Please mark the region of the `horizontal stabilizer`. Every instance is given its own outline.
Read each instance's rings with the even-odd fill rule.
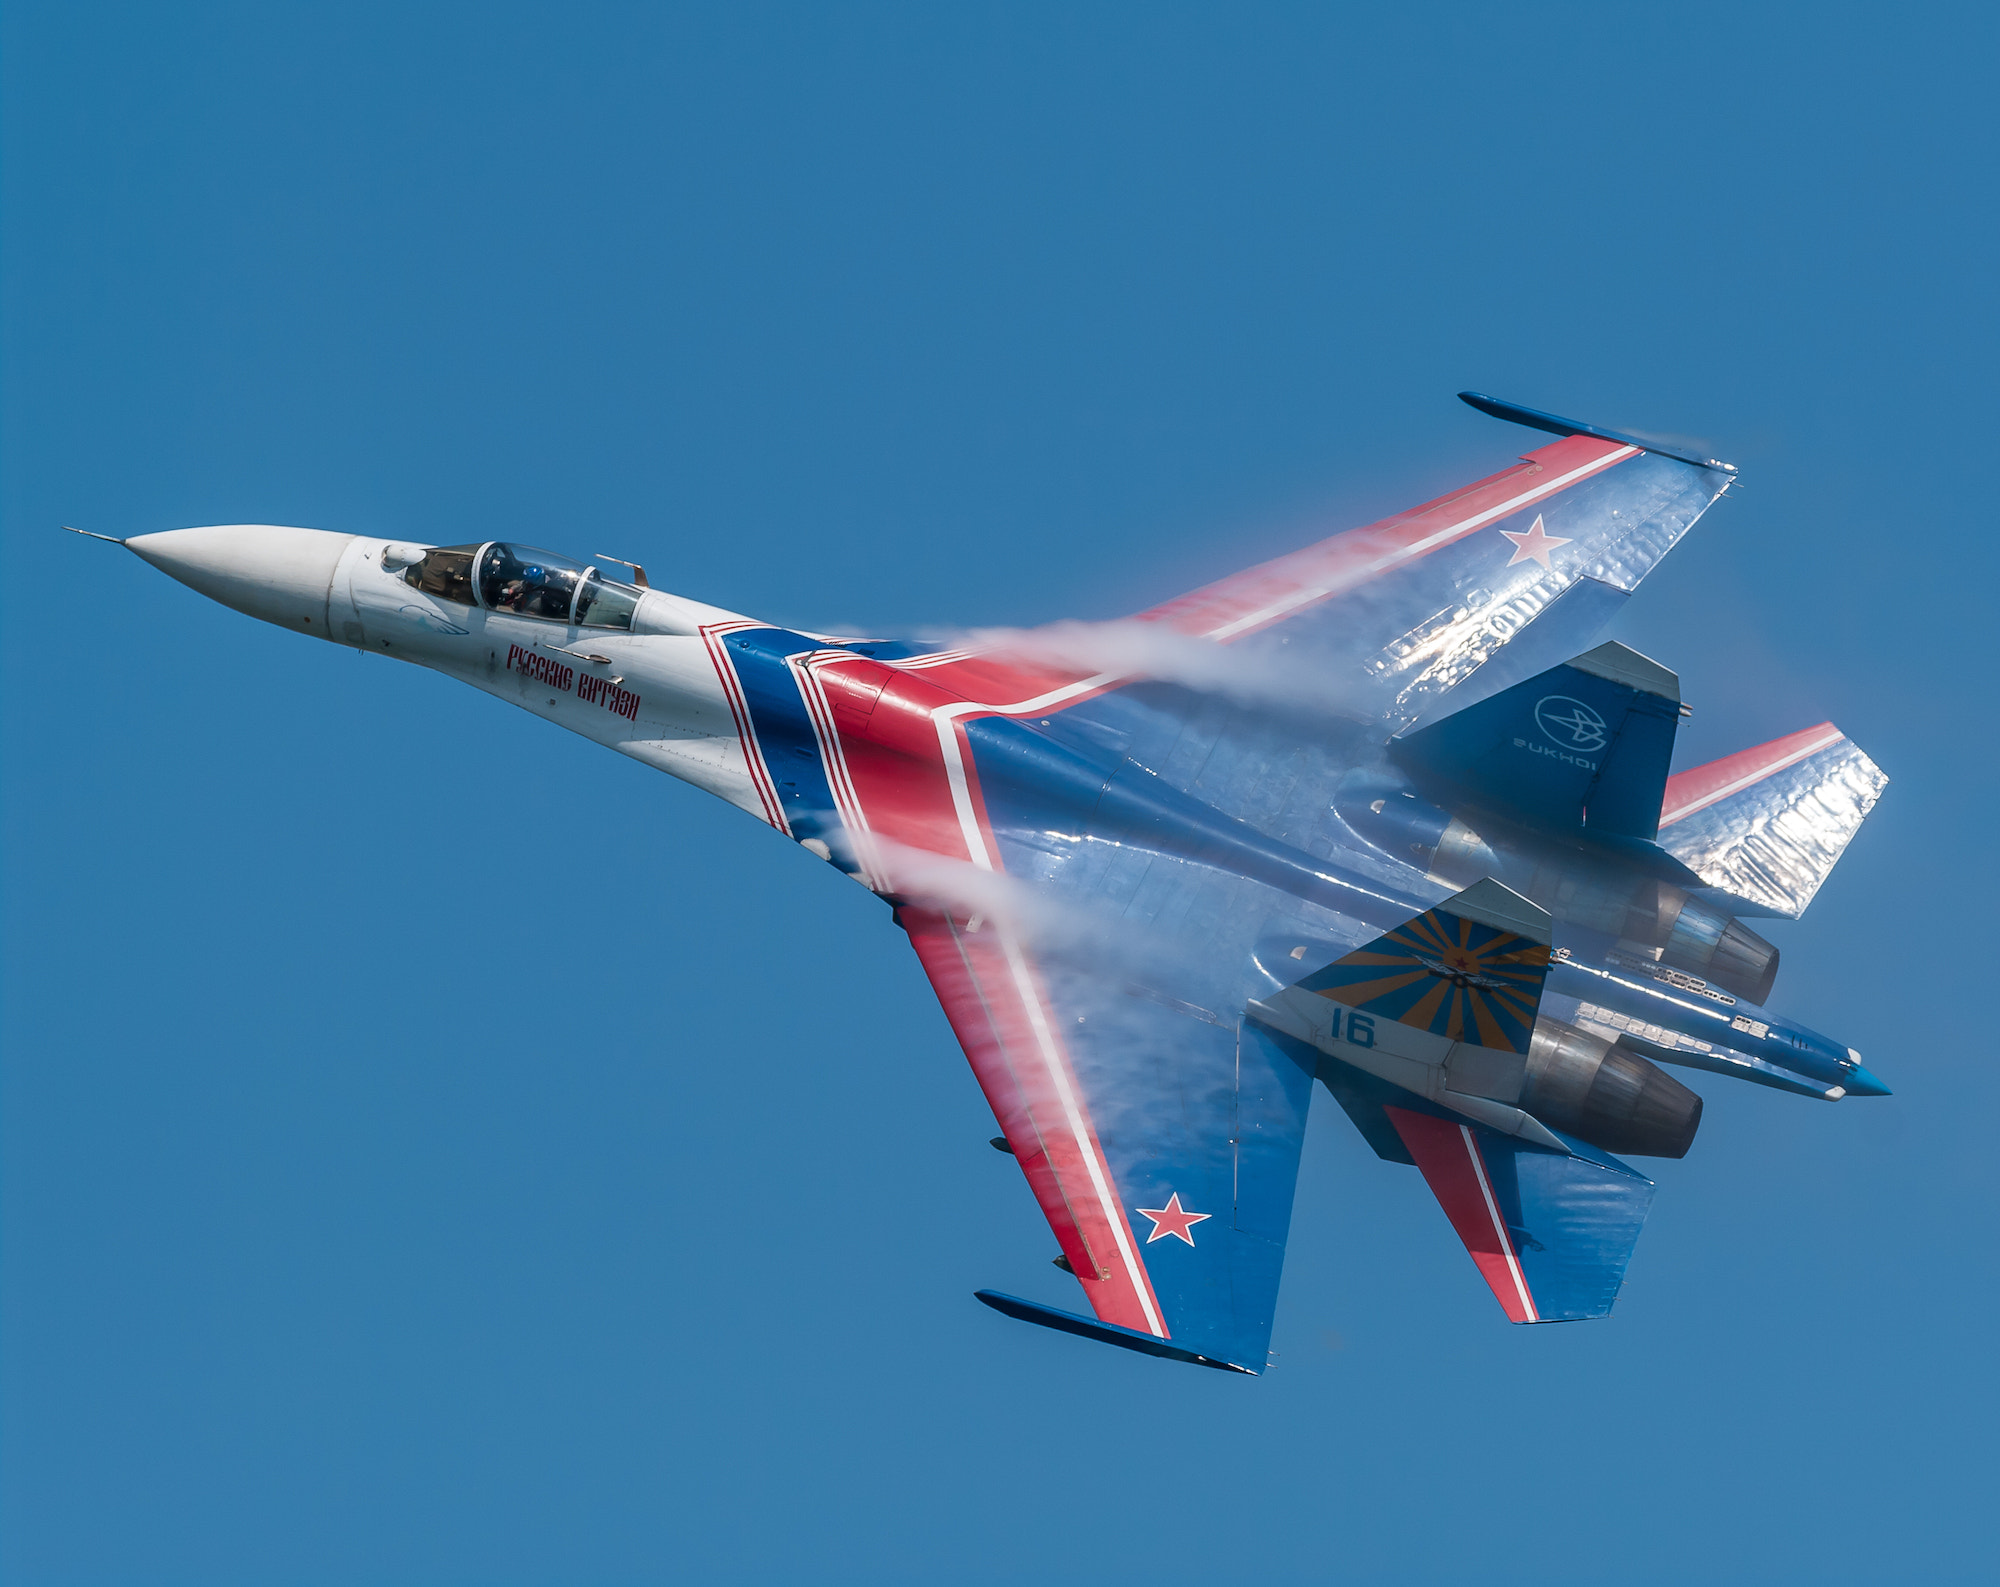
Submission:
[[[1736,900],[1739,912],[1795,918],[1802,913],[1880,796],[1889,779],[1834,725],[1827,723],[1677,774],[1667,781],[1660,818],[1659,844],[1708,883]]]
[[[1157,1337],[990,1290],[978,1290],[974,1298],[1009,1317],[1162,1358],[1255,1375],[1255,1369],[1214,1359],[1174,1345]]]
[[[1607,1316],[1618,1295],[1629,1259],[1650,1206],[1654,1185],[1616,1159],[1575,1142],[1567,1154],[1549,1151],[1474,1124],[1393,1106],[1384,1110],[1510,1321],[1519,1323],[1579,1320]]]
[[[1582,830],[1614,839],[1652,841],[1657,832],[1680,711],[1678,679],[1671,671],[1613,641],[1393,741],[1396,757],[1416,776],[1445,784],[1456,793],[1547,831]]]

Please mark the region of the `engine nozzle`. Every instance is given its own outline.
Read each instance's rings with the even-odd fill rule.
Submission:
[[[1684,1158],[1698,1130],[1703,1107],[1702,1098],[1648,1060],[1564,1022],[1544,1017],[1535,1026],[1518,1106],[1547,1125],[1610,1152],[1637,1156]]]

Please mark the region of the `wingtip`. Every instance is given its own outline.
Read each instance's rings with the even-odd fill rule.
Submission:
[[[1255,1377],[1261,1374],[1254,1368],[1209,1356],[1168,1342],[1165,1338],[1147,1335],[1119,1326],[989,1289],[974,1290],[974,1298],[994,1310],[1014,1319],[1157,1357]]]
[[[1561,436],[1586,435],[1635,447],[1737,478],[1739,473],[1736,465],[1648,440],[1644,438],[1565,418],[1466,389],[1457,393],[1460,400],[1489,416]]]

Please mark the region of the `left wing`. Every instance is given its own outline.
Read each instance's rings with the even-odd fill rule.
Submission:
[[[1310,1093],[1312,1065],[1237,1020],[1103,977],[1114,968],[1032,954],[1016,923],[954,910],[905,905],[898,913],[992,1109],[1093,1315],[1088,1318],[987,1291],[980,1298],[1012,1315],[1158,1355],[1257,1373],[1265,1364]]]

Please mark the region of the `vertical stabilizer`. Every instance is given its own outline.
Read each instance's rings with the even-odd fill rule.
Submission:
[[[1586,830],[1619,839],[1654,839],[1680,712],[1678,680],[1674,673],[1623,645],[1610,642],[1394,741],[1396,757],[1416,776],[1546,831]]]

